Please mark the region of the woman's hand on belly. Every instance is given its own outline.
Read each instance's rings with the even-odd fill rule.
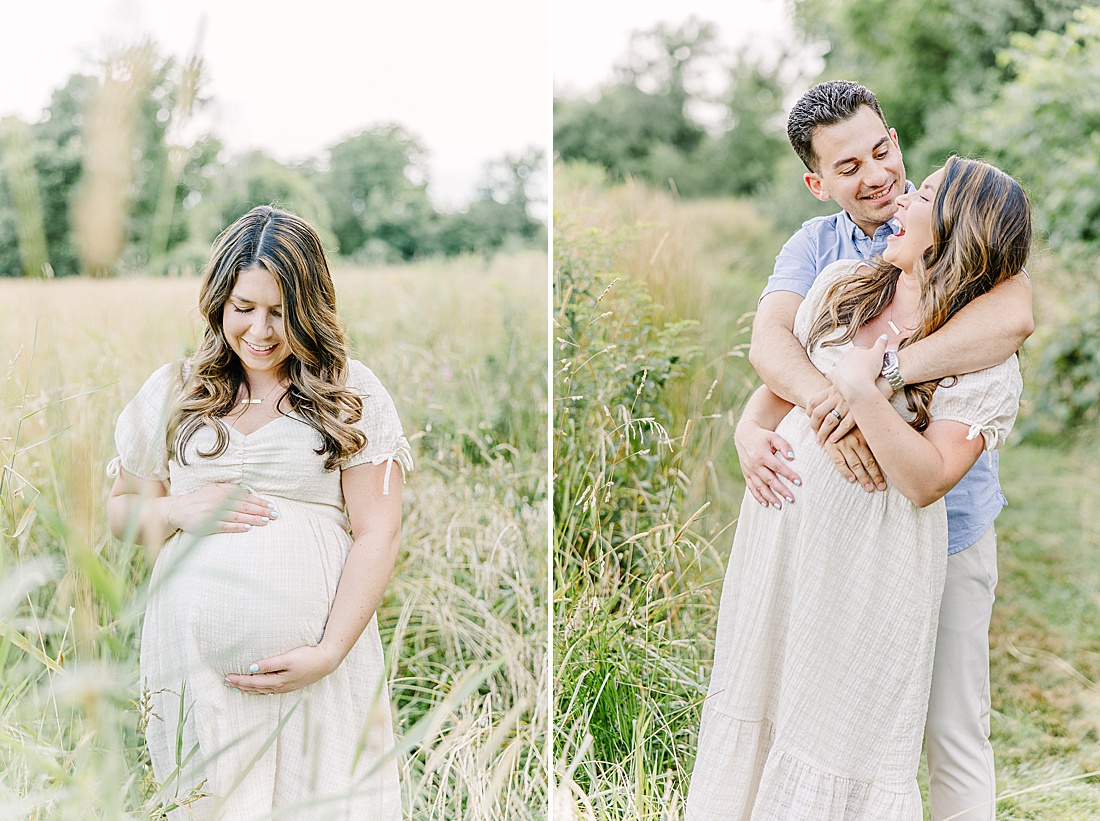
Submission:
[[[209,484],[191,493],[172,496],[167,515],[168,524],[171,528],[194,534],[245,532],[254,527],[263,527],[280,515],[273,503],[249,492],[239,484],[225,482]]]
[[[262,695],[277,693],[289,693],[314,683],[335,670],[341,661],[318,645],[300,647],[273,657],[255,662],[247,674],[228,674],[225,679],[226,686],[238,688],[242,693]]]

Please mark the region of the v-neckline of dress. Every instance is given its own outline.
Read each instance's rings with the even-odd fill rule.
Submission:
[[[292,411],[286,414],[282,414],[269,420],[259,427],[248,433],[239,430],[231,425],[229,427],[230,433],[235,434],[245,439],[247,439],[258,434],[275,423],[290,417],[294,413]]]

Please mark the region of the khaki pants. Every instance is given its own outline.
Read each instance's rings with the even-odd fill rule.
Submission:
[[[925,744],[929,773],[931,819],[940,821],[965,811],[955,821],[992,821],[995,817],[996,784],[993,751],[990,742],[989,628],[997,578],[996,537],[992,525],[975,544],[949,557],[945,587],[941,606],[925,738]]]

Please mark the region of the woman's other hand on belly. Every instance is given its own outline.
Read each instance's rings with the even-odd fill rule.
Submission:
[[[335,658],[325,649],[318,645],[300,647],[279,655],[253,663],[247,674],[230,674],[225,677],[225,686],[237,689],[244,694],[263,695],[292,692],[314,683],[330,673],[339,665],[340,659]]]
[[[193,534],[245,532],[254,527],[263,527],[278,517],[279,513],[274,504],[248,491],[242,485],[231,483],[212,483],[193,492],[172,497],[167,517],[170,527]]]

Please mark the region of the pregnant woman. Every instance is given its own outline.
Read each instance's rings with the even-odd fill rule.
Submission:
[[[400,800],[383,656],[375,614],[391,574],[400,540],[402,476],[391,473],[412,469],[411,453],[390,397],[369,368],[349,358],[328,264],[316,232],[300,218],[281,210],[260,206],[237,220],[220,238],[201,284],[200,309],[207,327],[199,348],[186,362],[166,364],[152,375],[118,418],[109,516],[112,533],[147,544],[166,542],[154,565],[141,645],[141,687],[151,707],[146,737],[156,778],[181,805],[169,818],[244,819],[279,817],[302,819],[398,819]]]
[[[918,821],[923,817],[917,779],[947,554],[947,517],[942,499],[986,449],[1004,442],[1017,413],[1022,382],[1016,356],[995,367],[934,383],[900,386],[889,402],[875,385],[887,351],[933,333],[969,302],[1021,271],[1029,250],[1031,232],[1028,200],[1016,181],[985,163],[953,157],[915,192],[897,197],[899,229],[879,260],[838,262],[823,270],[797,312],[794,329],[818,369],[831,374],[890,484],[885,492],[868,493],[836,472],[804,412],[762,389],[744,412],[783,450],[795,452],[803,488],[797,503],[778,510],[746,493],[722,593],[714,665],[687,804],[687,818],[702,821]]]

